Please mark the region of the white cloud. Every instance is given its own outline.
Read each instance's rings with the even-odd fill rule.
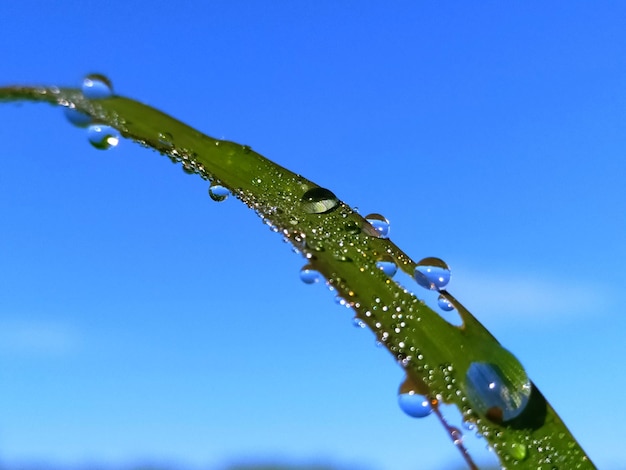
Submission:
[[[80,336],[77,330],[69,325],[58,322],[35,320],[0,320],[0,354],[7,355],[13,355],[64,356],[74,353],[80,346]]]
[[[510,319],[511,316],[531,318],[535,321],[553,321],[575,316],[598,315],[599,311],[607,307],[606,298],[603,287],[579,280],[559,280],[522,274],[486,273],[473,272],[457,269],[449,286],[450,292],[479,319],[494,318]]]

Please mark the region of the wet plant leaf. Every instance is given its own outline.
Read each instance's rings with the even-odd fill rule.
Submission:
[[[436,258],[426,258],[417,263],[388,238],[388,221],[378,214],[363,217],[337,198],[333,192],[263,157],[248,146],[212,138],[151,107],[130,99],[109,93],[111,84],[100,76],[93,76],[87,89],[47,87],[0,87],[0,101],[37,101],[65,107],[72,122],[116,129],[122,136],[157,150],[182,166],[189,173],[194,173],[211,182],[212,198],[220,200],[230,194],[245,203],[303,254],[304,277],[314,283],[318,272],[355,313],[357,321],[371,329],[404,369],[407,377],[401,393],[418,393],[428,401],[435,415],[439,417],[470,467],[476,468],[463,446],[460,430],[446,424],[437,407],[441,403],[453,403],[491,446],[504,467],[575,469],[595,467],[542,394],[532,382],[517,359],[499,343],[463,305],[444,289],[447,282],[446,264]],[[453,325],[394,280],[395,270],[401,270],[415,280],[414,291],[426,295],[436,294],[443,310],[457,310],[462,325]],[[116,144],[116,135],[101,130],[95,146],[105,147]]]

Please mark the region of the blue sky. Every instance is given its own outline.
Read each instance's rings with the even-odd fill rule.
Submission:
[[[3,2],[0,8],[1,83],[78,85],[85,74],[96,71],[110,76],[118,93],[144,101],[213,136],[248,144],[267,157],[328,188],[363,213],[380,212],[391,221],[391,239],[414,258],[443,257],[453,269],[450,289],[519,359],[600,469],[626,466],[623,454],[625,319],[623,313],[625,244],[626,62],[625,5],[620,2],[451,2],[394,2],[392,6],[360,1],[270,2],[229,0],[204,2]],[[147,459],[210,467],[241,460],[318,461],[369,469],[454,468],[463,462],[435,418],[409,419],[395,405],[402,371],[369,332],[352,327],[350,311],[336,305],[324,286],[302,284],[297,275],[304,262],[237,200],[213,203],[201,178],[189,176],[154,152],[125,141],[111,151],[98,151],[51,106],[0,105],[3,164],[0,179],[0,463],[39,460],[67,464],[91,461],[122,463]]]

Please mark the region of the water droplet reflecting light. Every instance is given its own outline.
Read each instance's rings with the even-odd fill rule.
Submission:
[[[486,416],[494,422],[506,422],[520,415],[528,403],[531,392],[531,383],[523,368],[515,358],[507,352],[510,356],[505,373],[498,365],[484,362],[471,362],[466,374],[467,386],[467,395],[475,411]],[[497,351],[500,358],[503,351]]]
[[[377,213],[373,213],[365,216],[366,221],[375,229],[375,233],[378,238],[388,238],[390,230],[390,224],[388,220],[382,215]]]
[[[527,446],[523,443],[514,443],[510,445],[509,454],[515,459],[519,461],[525,460],[528,454],[527,453]]]
[[[455,309],[454,305],[443,295],[439,295],[438,300],[438,305],[442,310],[447,311],[451,311]]]
[[[227,188],[217,184],[212,184],[209,188],[208,192],[211,199],[217,202],[221,202],[228,198],[230,193]]]
[[[89,142],[97,149],[104,150],[115,147],[118,145],[120,139],[118,131],[110,126],[96,124],[88,126],[87,133]]]
[[[427,289],[434,290],[438,290],[447,285],[450,279],[450,270],[446,263],[441,259],[433,257],[429,257],[423,259],[417,263],[414,274],[414,276],[419,285]]]
[[[73,107],[65,107],[63,111],[66,118],[71,124],[75,126],[80,128],[84,128],[91,124],[92,120],[90,116],[80,111]]]
[[[392,277],[397,273],[398,268],[394,261],[389,257],[388,259],[386,258],[380,260],[376,262],[377,268],[383,271],[387,276]]]
[[[110,97],[113,93],[113,89],[111,81],[106,76],[99,74],[89,74],[83,79],[82,90],[84,96],[89,99],[102,99]]]
[[[162,132],[158,134],[158,137],[159,143],[168,148],[174,147],[173,146],[173,137],[171,133],[167,132]]]
[[[422,418],[427,416],[432,413],[433,410],[429,399],[423,395],[410,391],[411,392],[401,393],[398,396],[398,403],[403,412],[408,415],[415,418]]]
[[[339,201],[335,195],[330,191],[324,188],[316,187],[305,192],[301,199],[302,203],[302,207],[305,212],[313,214],[321,214],[330,212],[338,207]]]
[[[306,265],[301,269],[300,274],[300,278],[304,283],[309,284],[313,284],[319,282],[321,277],[320,273],[316,270],[310,265]]]

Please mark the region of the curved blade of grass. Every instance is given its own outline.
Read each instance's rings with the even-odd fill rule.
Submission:
[[[417,264],[389,239],[380,238],[376,230],[359,214],[314,183],[270,161],[247,146],[212,138],[153,108],[133,100],[119,96],[95,100],[86,99],[79,90],[53,87],[0,87],[0,101],[30,100],[70,107],[89,115],[93,121],[117,128],[123,136],[155,149],[206,179],[224,186],[279,232],[301,252],[313,269],[317,270],[376,335],[403,368],[413,389],[429,397],[436,409],[438,402],[453,403],[488,441],[504,467],[576,469],[594,468],[592,463],[537,387],[530,385],[530,399],[520,414],[506,419],[497,409],[482,410],[472,404],[472,382],[465,376],[471,364],[490,364],[510,374],[512,383],[521,384],[525,374],[518,361],[447,291],[441,292],[456,308],[463,321],[461,327],[450,324],[376,266],[377,261],[390,258],[411,277]],[[476,468],[459,441],[455,440],[470,467]],[[453,438],[455,430],[442,420]]]

